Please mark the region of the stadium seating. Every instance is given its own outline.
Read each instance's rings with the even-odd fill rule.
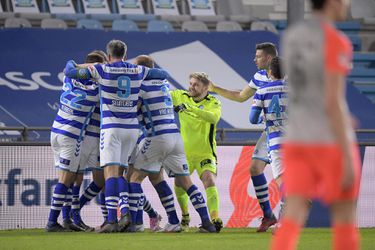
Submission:
[[[97,20],[89,19],[81,19],[77,21],[77,28],[86,29],[103,29],[102,23]]]
[[[184,23],[183,21],[182,28],[181,26],[182,31],[197,32],[209,32],[209,30],[205,23],[201,21],[185,21]]]
[[[49,19],[43,19],[41,22],[41,28],[48,29],[48,28],[63,29],[67,29],[68,27],[66,23],[63,20],[55,18],[56,19],[47,18]]]
[[[222,22],[218,22],[216,26],[216,31],[224,31],[228,32],[235,31],[241,31],[243,30],[241,26],[237,22],[233,21],[220,21]]]
[[[7,28],[30,28],[32,27],[30,22],[27,19],[23,18],[7,18],[5,21],[4,27]]]
[[[150,20],[147,25],[147,31],[150,32],[173,32],[174,30],[174,29],[170,23],[166,21],[160,20]]]
[[[112,24],[112,30],[117,31],[134,32],[140,31],[137,25],[134,21],[130,20],[114,20]]]
[[[252,22],[250,28],[253,31],[260,30],[269,31],[277,34],[278,32],[276,28],[273,23],[265,21],[254,21],[256,22]]]

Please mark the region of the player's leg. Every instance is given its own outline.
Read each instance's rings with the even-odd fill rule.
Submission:
[[[142,202],[143,191],[141,185],[142,182],[147,175],[147,172],[146,172],[133,168],[131,172],[132,172],[129,179],[129,207],[131,222],[131,224],[127,231],[130,232],[136,232],[143,231],[143,219],[141,222],[140,220],[138,212],[140,206],[144,207],[143,206],[143,200]],[[142,208],[142,212],[143,214],[143,210]]]
[[[179,186],[175,179],[174,188],[174,189],[176,196],[176,197],[180,207],[182,215],[181,221],[181,225],[184,231],[188,230],[190,221],[189,211],[188,207],[190,200],[189,202],[189,197],[183,187]],[[187,163],[189,168],[190,175],[194,172],[196,163],[190,159],[187,159]]]
[[[160,223],[162,219],[162,216],[155,211],[152,206],[150,202],[145,195],[144,207],[143,205],[143,210],[148,214],[150,222],[150,230],[154,232],[161,230]],[[159,183],[164,180],[163,173],[163,171],[158,172],[160,173],[154,174],[149,174],[148,177],[153,186],[157,185]]]
[[[51,143],[54,154],[55,166],[60,167],[59,174],[59,179],[57,184],[53,192],[51,206],[48,221],[46,228],[45,228],[47,232],[60,232],[65,230],[57,221],[61,211],[62,207],[67,195],[69,187],[72,185],[76,176],[76,172],[78,171],[80,142],[71,138],[64,136],[52,133],[51,138]]]
[[[315,193],[315,188],[318,184],[316,176],[316,171],[315,164],[320,162],[316,160],[316,152],[312,152],[311,147],[300,145],[283,145],[283,157],[282,161],[284,169],[283,177],[283,181],[285,184],[285,192],[286,196],[285,201],[285,206],[280,223],[280,226],[275,232],[274,238],[272,239],[271,248],[273,250],[291,250],[296,249],[301,229],[303,226],[306,220],[310,205],[307,198],[312,197]],[[325,162],[322,158],[320,163]]]
[[[83,179],[83,175],[84,174],[81,173],[77,174],[74,182],[71,186],[71,191],[69,199],[69,206],[65,206],[67,207],[65,211],[64,212],[65,204],[64,202],[63,213],[63,224],[64,228],[67,228],[74,231],[85,231],[86,229],[77,224],[77,218],[79,215],[79,195],[80,189]],[[92,228],[89,228],[88,231],[92,231]],[[66,214],[64,217],[64,213]],[[72,220],[73,217],[73,222]]]
[[[216,185],[216,173],[217,175],[216,159],[212,158],[213,159],[206,159],[200,162],[200,166],[196,169],[205,188],[207,200],[207,204],[210,216],[211,219],[216,228],[217,232],[219,232],[223,226],[223,222],[219,217],[219,196],[218,191]]]
[[[352,187],[346,190],[342,190],[342,178],[338,178],[343,175],[343,158],[342,151],[337,147],[330,150],[332,151],[326,150],[332,160],[329,169],[322,170],[322,176],[323,176],[326,189],[324,199],[327,203],[331,203],[330,207],[331,211],[331,219],[333,231],[333,250],[356,250],[360,249],[359,233],[356,224],[356,206],[359,188],[360,172],[360,158],[357,146],[353,146],[352,159],[353,157],[352,166],[354,175]]]
[[[272,225],[276,224],[277,220],[272,211],[271,205],[269,199],[269,193],[268,184],[266,178],[264,174],[264,169],[266,165],[270,162],[268,154],[268,150],[266,138],[266,134],[264,131],[261,136],[258,140],[253,153],[250,169],[250,173],[256,196],[263,213],[263,217],[261,225],[257,228],[257,232],[265,232]]]
[[[200,227],[200,231],[203,232],[208,232],[212,233],[217,232],[216,227],[211,223],[206,203],[202,194],[197,187],[193,184],[191,180],[190,175],[176,175],[175,179],[175,183],[177,184],[185,190],[189,197],[191,202],[198,213],[200,217],[202,222],[202,226]]]

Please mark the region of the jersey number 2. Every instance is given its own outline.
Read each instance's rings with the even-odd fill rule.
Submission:
[[[131,81],[129,77],[125,76],[122,76],[117,79],[119,91],[117,91],[117,96],[121,98],[128,98],[130,96],[131,92]]]
[[[85,99],[87,95],[86,94],[84,91],[78,90],[72,90],[73,88],[71,84],[66,82],[65,82],[63,87],[64,91],[61,96],[60,99],[61,102],[75,108],[79,109],[82,107],[77,102]],[[66,97],[71,94],[75,96],[75,97],[70,100]]]

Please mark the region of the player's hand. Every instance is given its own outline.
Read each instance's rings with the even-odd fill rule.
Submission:
[[[341,185],[343,190],[346,191],[350,189],[353,185],[355,180],[355,176],[353,162],[351,154],[350,153],[345,155],[343,161],[344,159],[343,165],[344,163],[343,170],[342,181]]]

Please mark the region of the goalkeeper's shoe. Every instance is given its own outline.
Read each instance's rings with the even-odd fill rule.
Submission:
[[[190,218],[189,214],[183,214],[182,216],[181,223],[181,227],[183,231],[188,231],[189,229]]]
[[[212,223],[215,227],[216,228],[216,232],[219,233],[223,227],[223,223],[221,219],[219,218],[215,218],[217,219],[212,219]]]
[[[65,219],[63,222],[63,225],[62,226],[66,229],[68,229],[74,231],[85,231],[84,229],[79,226],[74,224],[70,218],[69,219]]]
[[[53,222],[49,221],[46,226],[45,229],[46,232],[71,232],[71,230],[67,229],[66,229],[58,223],[57,222]]]
[[[275,215],[271,214],[273,215],[269,218],[265,218],[267,217],[262,218],[262,221],[260,226],[258,227],[256,232],[265,232],[269,229],[268,228],[276,224],[277,223],[277,219],[276,219]]]
[[[205,220],[199,228],[199,232],[204,233],[215,233],[217,232],[214,224],[212,224],[210,220]]]

